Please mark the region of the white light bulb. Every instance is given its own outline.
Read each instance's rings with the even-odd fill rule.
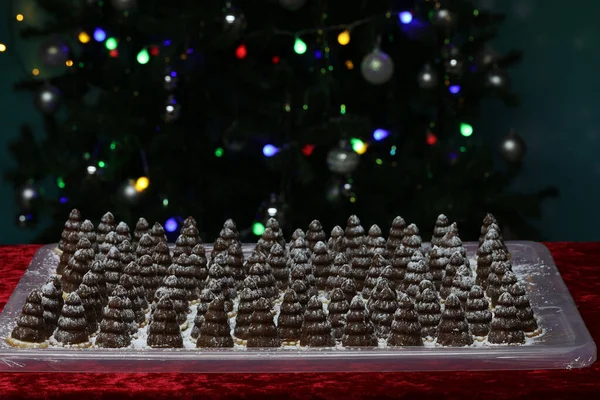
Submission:
[[[173,80],[172,79],[170,75],[166,75],[164,79],[165,79],[165,82],[169,83]]]
[[[501,84],[502,83],[502,79],[500,76],[494,75],[492,76],[490,76],[489,80],[492,85],[497,86]]]
[[[41,100],[44,102],[48,102],[52,101],[52,100],[54,96],[52,92],[50,91],[43,91],[41,95]]]
[[[505,141],[503,146],[505,150],[510,151],[515,149],[516,147],[516,142],[512,139],[510,139]]]
[[[168,113],[172,113],[174,111],[174,107],[172,105],[168,105],[166,106],[166,110]]]
[[[225,16],[225,19],[227,23],[231,24],[235,22],[236,18],[234,15],[230,14],[229,14]]]
[[[34,190],[30,188],[27,188],[23,190],[23,197],[26,199],[31,199],[35,197],[35,192]]]
[[[428,82],[431,81],[432,77],[430,73],[424,73],[422,78],[424,79],[422,80]]]
[[[450,59],[450,65],[454,67],[454,65],[455,67],[458,63],[456,59],[452,59],[451,61]]]
[[[96,173],[97,172],[97,168],[94,166],[91,165],[87,167],[87,173],[91,175]]]
[[[267,209],[267,211],[268,215],[272,217],[276,215],[278,210],[274,207],[271,207]]]
[[[130,184],[125,187],[124,192],[125,195],[130,198],[135,196],[137,193],[137,192],[134,186]]]

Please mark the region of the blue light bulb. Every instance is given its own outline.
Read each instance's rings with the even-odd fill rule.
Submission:
[[[178,227],[178,223],[176,219],[174,218],[169,218],[165,223],[165,230],[168,232],[172,232],[176,231]]]
[[[390,133],[387,130],[383,129],[377,129],[373,132],[373,136],[374,140],[379,141],[380,141],[388,137]]]
[[[279,151],[280,150],[276,147],[270,144],[268,144],[263,147],[263,154],[267,157],[271,157],[278,153]]]
[[[97,42],[101,42],[105,40],[106,38],[106,32],[100,28],[97,28],[94,32],[93,36],[94,38]]]
[[[449,88],[450,93],[455,94],[459,93],[461,89],[459,85],[451,85]]]
[[[412,13],[407,11],[404,11],[399,14],[399,16],[400,22],[403,24],[409,24],[412,22],[413,18]]]

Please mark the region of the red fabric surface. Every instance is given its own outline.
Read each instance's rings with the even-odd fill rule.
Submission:
[[[217,398],[385,398],[398,397],[428,399],[433,398],[464,399],[483,398],[487,400],[498,399],[570,399],[597,398],[600,393],[600,366],[598,362],[589,368],[569,370],[472,372],[400,373],[270,374],[127,374],[27,373],[0,373],[0,397],[92,398],[102,397],[171,398],[177,395]],[[589,330],[596,343],[600,343],[600,243],[547,243],[549,248]],[[1,311],[39,246],[0,246],[0,309]]]

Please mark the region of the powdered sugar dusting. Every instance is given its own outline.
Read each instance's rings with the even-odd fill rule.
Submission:
[[[527,244],[520,244],[514,249],[509,242],[509,246],[513,252],[512,270],[525,287],[533,308],[539,318],[538,322],[543,331],[535,337],[527,337],[524,345],[518,346],[497,345],[488,343],[485,338],[475,338],[474,343],[468,347],[481,349],[480,357],[488,348],[505,348],[507,355],[512,354],[516,349],[531,346],[530,352],[535,351],[536,345],[543,344],[543,348],[539,347],[540,354],[549,346],[561,345],[571,333],[563,329],[574,329],[556,316],[561,314],[561,309],[564,304],[564,297],[567,293],[563,289],[557,270],[551,262],[545,263],[539,260],[531,247],[527,248]],[[49,277],[54,273],[59,260],[58,254],[53,249],[38,253],[11,299],[0,316],[0,360],[7,351],[19,351],[9,347],[4,340],[15,326],[15,319],[18,315],[27,294],[31,289],[41,287]],[[192,305],[186,317],[185,328],[182,332],[184,351],[203,352],[210,352],[210,349],[197,349],[195,340],[190,337],[196,315],[196,305]],[[124,349],[149,351],[147,344],[148,325],[139,328],[132,338],[131,345]],[[74,348],[90,345],[92,347],[81,351],[103,354],[109,350],[95,347],[96,338],[94,334],[88,342]],[[302,353],[305,349],[296,343],[283,343],[279,350]],[[473,244],[466,243],[472,273],[476,267]],[[388,347],[385,339],[379,339],[377,348],[400,354],[405,348],[392,349]],[[234,352],[255,352],[246,348],[245,343],[234,338]],[[233,311],[229,315],[229,323],[232,336],[235,328],[235,317],[238,305],[236,298]],[[343,348],[339,340],[334,347],[321,349],[324,351],[345,352],[354,352],[355,350]],[[443,347],[434,340],[424,339],[424,349],[439,349]],[[274,320],[276,324],[279,313],[283,293],[274,302]],[[320,292],[319,299],[323,304],[326,315],[329,301],[324,292]],[[155,353],[151,350],[148,356],[168,354],[176,355],[178,351]],[[50,349],[62,347],[54,341],[49,343]],[[251,247],[244,246],[246,258]],[[151,318],[148,310],[145,316],[147,321]],[[43,349],[35,350],[42,353]],[[462,359],[467,360],[467,354]]]

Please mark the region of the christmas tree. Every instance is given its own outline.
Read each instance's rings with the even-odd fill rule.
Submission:
[[[202,237],[215,237],[229,216],[237,222],[242,240],[261,235],[270,216],[288,233],[318,217],[324,227],[332,227],[355,213],[367,223],[378,223],[385,232],[399,212],[421,227],[423,237],[431,237],[436,216],[442,212],[460,223],[466,238],[478,233],[482,216],[491,211],[514,236],[536,238],[528,219],[539,216],[541,200],[556,193],[552,188],[529,193],[512,193],[508,187],[520,170],[527,145],[515,131],[507,133],[499,148],[477,127],[481,106],[487,98],[501,99],[508,107],[520,103],[510,87],[507,68],[521,59],[519,50],[497,55],[487,44],[497,34],[504,16],[476,8],[469,0],[405,0],[324,2],[300,0],[209,1],[109,0],[103,1],[37,0],[38,11],[49,15],[44,26],[28,26],[26,15],[15,22],[23,38],[42,41],[38,64],[15,88],[30,91],[44,120],[45,136],[38,141],[28,125],[9,147],[17,165],[4,176],[14,186],[21,209],[16,222],[32,227],[42,216],[52,222],[36,240],[57,242],[68,211],[75,207],[95,223],[108,209],[132,227],[139,216],[163,223],[167,232],[176,232],[187,215],[195,216]]]

